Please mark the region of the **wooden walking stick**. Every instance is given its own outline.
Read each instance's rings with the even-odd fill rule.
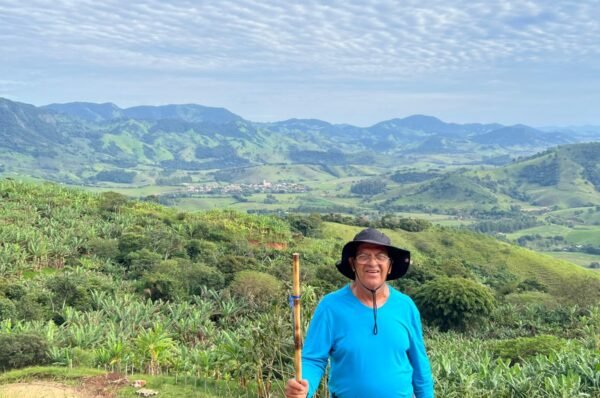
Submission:
[[[299,270],[300,266],[299,259],[299,253],[294,253],[293,256],[293,310],[294,332],[295,353],[294,360],[294,364],[296,376],[296,380],[302,380],[302,365],[301,361],[302,357],[302,341],[301,320],[300,316],[301,314],[300,291],[300,274]]]

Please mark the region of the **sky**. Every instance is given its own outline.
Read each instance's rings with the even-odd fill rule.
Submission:
[[[102,103],[111,102],[121,107],[190,103],[225,108],[251,121],[277,121],[292,118],[312,118],[367,127],[380,121],[417,114],[433,115],[447,122],[497,122],[508,125],[520,123],[537,126],[600,125],[600,0],[542,0],[528,1],[464,0],[374,1],[366,0],[296,1],[268,0],[208,1],[152,0],[132,1],[102,0],[0,0],[0,97],[36,105],[82,101]]]

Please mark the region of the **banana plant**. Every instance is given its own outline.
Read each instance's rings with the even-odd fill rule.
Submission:
[[[139,361],[144,364],[147,372],[152,375],[156,375],[160,373],[161,367],[169,365],[172,360],[176,352],[176,342],[163,330],[162,326],[158,325],[153,328],[142,330],[135,339],[135,353]]]

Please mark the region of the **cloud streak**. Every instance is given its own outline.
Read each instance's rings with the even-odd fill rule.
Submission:
[[[596,0],[568,2],[485,0],[447,2],[439,0],[421,1],[274,1],[196,1],[176,0],[167,2],[151,0],[129,2],[81,0],[33,1],[0,0],[0,49],[5,60],[0,70],[8,80],[20,80],[32,75],[57,76],[61,73],[78,75],[113,74],[116,80],[120,73],[159,74],[166,76],[198,76],[231,82],[260,82],[277,81],[295,85],[300,81],[326,84],[347,83],[399,84],[432,79],[447,85],[449,80],[466,80],[479,76],[502,79],[504,74],[554,65],[595,65],[600,61],[600,48],[597,44],[600,33],[600,2]]]

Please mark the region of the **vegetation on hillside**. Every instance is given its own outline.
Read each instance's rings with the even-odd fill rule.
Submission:
[[[133,201],[115,192],[93,194],[49,184],[30,184],[0,179],[0,344],[8,344],[16,350],[0,367],[7,369],[46,361],[59,366],[86,367],[231,381],[263,398],[282,388],[282,381],[291,375],[292,333],[287,302],[292,253],[301,252],[304,327],[321,295],[348,282],[334,268],[342,247],[362,226],[375,222],[387,232],[395,243],[412,251],[413,262],[407,276],[392,285],[435,306],[437,312],[427,313],[426,335],[436,379],[436,389],[441,396],[519,396],[570,396],[596,393],[600,387],[596,354],[600,347],[600,277],[593,272],[468,231],[438,227],[419,220],[392,217],[344,223],[344,218],[324,220],[319,214],[283,217],[253,215],[224,210],[189,213],[147,202]],[[549,334],[566,342],[555,350],[525,355],[514,364],[498,346],[505,339],[529,338]],[[440,300],[439,290],[452,287],[454,304]],[[450,310],[453,322],[441,322]],[[44,355],[36,347],[48,347]],[[435,325],[451,331],[442,333]],[[526,339],[523,344],[538,344]]]

